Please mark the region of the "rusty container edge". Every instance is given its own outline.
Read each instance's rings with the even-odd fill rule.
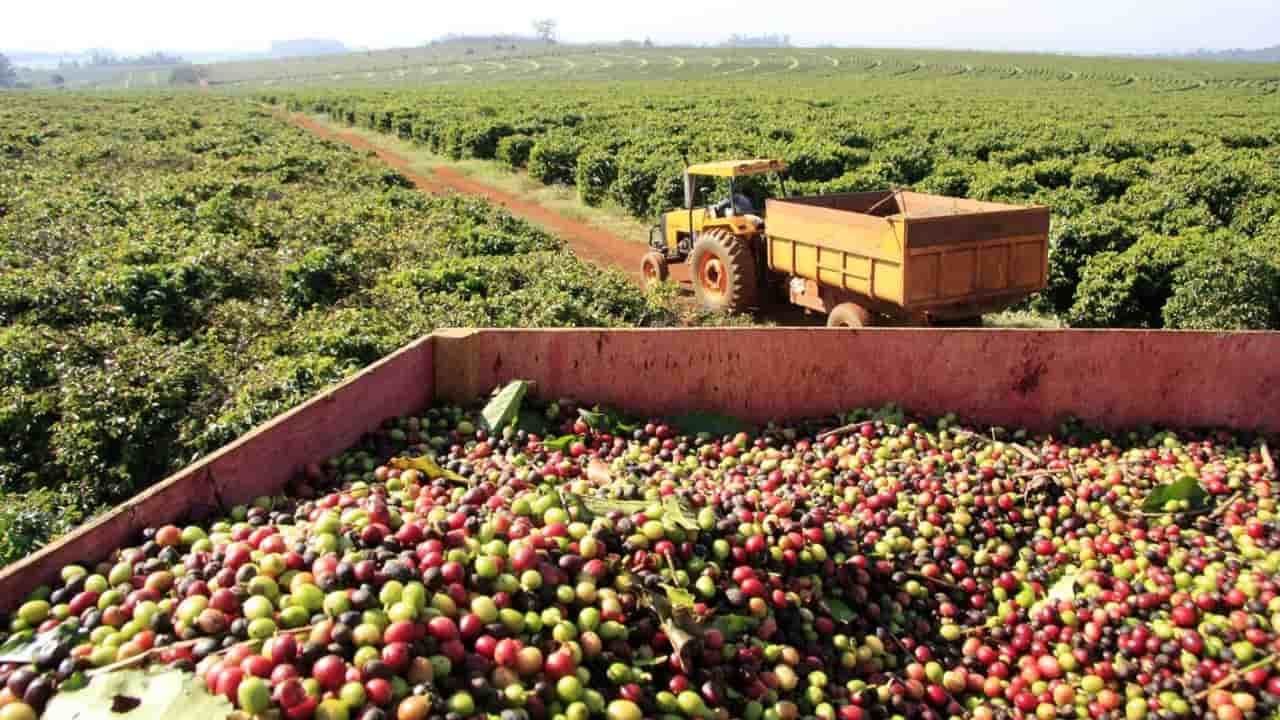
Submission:
[[[1280,435],[1280,333],[1227,333],[1140,331],[945,330],[910,328],[863,330],[779,328],[641,330],[443,330],[420,339],[174,475],[19,562],[0,570],[0,612],[11,611],[31,588],[54,579],[64,564],[99,561],[149,526],[202,518],[252,497],[279,492],[308,462],[319,461],[349,446],[386,419],[420,410],[434,400],[471,402],[510,378],[531,379],[544,397],[574,396],[644,415],[672,415],[694,410],[719,412],[758,422],[812,416],[892,402],[924,415],[954,412],[973,422],[1048,430],[1067,414],[1113,429],[1160,423],[1175,427],[1218,426]]]

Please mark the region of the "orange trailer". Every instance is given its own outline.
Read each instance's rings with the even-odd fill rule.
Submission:
[[[873,324],[880,315],[900,318],[914,324],[981,324],[981,315],[1006,309],[1046,286],[1047,274],[1049,208],[1041,206],[1019,206],[904,191],[883,191],[768,200],[766,206],[767,268],[789,276],[788,293],[791,302],[828,315],[828,325],[858,327]]]

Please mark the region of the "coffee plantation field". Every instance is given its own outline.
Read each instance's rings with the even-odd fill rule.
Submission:
[[[1237,429],[1137,428],[1111,434],[1068,419],[1050,434],[910,416],[895,404],[753,427],[714,413],[632,419],[587,398],[543,398],[519,380],[485,404],[439,405],[381,423],[349,450],[294,466],[287,497],[261,497],[205,524],[151,526],[130,543],[59,567],[58,583],[33,588],[0,623],[0,720],[71,716],[108,706],[296,720],[662,718],[797,720],[1098,718],[1259,720],[1280,718],[1280,567],[1273,439]],[[620,269],[587,264],[573,244],[476,197],[419,193],[412,177],[290,123],[286,109],[416,143],[445,165],[478,160],[575,193],[581,202],[646,222],[681,202],[684,162],[747,156],[784,157],[789,195],[901,188],[1053,208],[1048,288],[1019,309],[1078,327],[1280,329],[1280,68],[1264,65],[907,50],[589,47],[522,44],[458,45],[202,67],[200,92],[0,93],[0,567],[8,564],[421,335],[442,327],[619,327],[741,323],[765,319],[698,315],[670,284],[644,292]],[[779,190],[757,178],[744,190],[758,202]]]
[[[726,48],[562,45],[522,42],[456,42],[423,46],[301,58],[229,62],[201,66],[202,74],[211,85],[245,88],[286,87],[378,86],[401,89],[424,85],[563,82],[649,80],[716,80],[733,84],[778,78],[794,81],[829,81],[856,78],[937,78],[1053,81],[1086,84],[1097,82],[1119,86],[1149,87],[1164,91],[1183,91],[1213,87],[1242,87],[1273,94],[1280,85],[1275,65],[1160,59],[1066,56],[1053,54],[880,48]]]
[[[587,205],[606,205],[645,221],[679,202],[681,160],[776,154],[792,163],[789,191],[811,193],[903,187],[978,198],[1043,203],[1053,208],[1050,286],[1030,307],[1079,327],[1280,328],[1280,118],[1275,108],[1280,72],[1268,65],[899,50],[532,47],[501,48],[447,46],[290,61],[210,65],[208,93],[0,94],[0,436],[0,563],[8,561],[422,333],[441,326],[656,325],[690,321],[671,294],[645,296],[617,273],[583,265],[560,240],[476,199],[423,197],[403,176],[279,121],[262,103],[318,114],[407,139],[446,159],[478,158],[575,190]]]
[[[476,199],[428,197],[408,187],[405,178],[342,147],[320,141],[243,100],[193,95],[58,96],[0,95],[0,475],[0,566],[229,440],[420,335],[440,326],[600,326],[674,324],[679,321],[668,300],[645,296],[620,273],[585,267],[558,239]]]
[[[695,161],[735,156],[778,155],[791,162],[790,192],[823,193],[906,187],[938,193],[1053,207],[1050,286],[1034,304],[1077,327],[1280,328],[1280,113],[1275,113],[1274,66],[1248,66],[1238,78],[1230,66],[1199,63],[935,53],[918,62],[882,50],[854,56],[831,54],[826,70],[802,64],[789,75],[786,65],[716,64],[726,76],[710,81],[705,71],[684,82],[649,80],[638,70],[589,82],[559,81],[378,85],[258,91],[258,98],[412,140],[447,158],[488,158],[548,184],[574,185],[584,203],[612,205],[647,221],[680,202],[681,154]],[[820,51],[795,51],[815,63]],[[752,189],[758,197],[772,190],[762,184]]]

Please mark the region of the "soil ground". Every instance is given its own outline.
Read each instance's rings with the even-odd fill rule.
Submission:
[[[354,133],[333,129],[304,115],[290,114],[290,121],[319,136],[345,143],[359,150],[372,152],[381,160],[406,176],[422,191],[432,193],[455,192],[480,196],[505,207],[514,214],[557,234],[565,240],[578,256],[596,265],[619,268],[639,281],[639,265],[644,248],[601,229],[567,217],[495,187],[480,182],[446,166],[434,167],[430,176],[416,172],[407,158],[391,150],[374,144]],[[672,265],[671,277],[688,290],[688,271],[686,265]]]

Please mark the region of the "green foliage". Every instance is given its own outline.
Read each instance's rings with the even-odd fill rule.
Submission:
[[[1071,183],[1074,172],[1072,163],[1068,160],[1060,158],[1055,158],[1037,162],[1033,168],[1034,178],[1037,184],[1044,188],[1055,189],[1066,186]]]
[[[1173,273],[1183,262],[1183,253],[1177,241],[1168,238],[1154,237],[1145,239],[1123,252],[1105,251],[1089,258],[1081,270],[1079,285],[1074,296],[1074,301],[1065,315],[1067,322],[1076,327],[1160,327],[1163,307],[1173,290]]]
[[[352,257],[329,246],[320,246],[308,250],[299,261],[284,267],[284,288],[285,302],[295,313],[318,305],[329,306],[354,289],[358,269]]]
[[[465,157],[495,159],[501,140],[516,133],[510,124],[491,120],[488,116],[445,123],[431,133],[430,142],[432,150],[456,160]],[[412,135],[412,131],[406,127],[407,119],[393,120],[393,111],[383,111],[373,115],[368,124],[370,128],[389,133],[394,127],[401,136]]]
[[[576,171],[580,144],[569,135],[558,133],[550,133],[538,139],[530,151],[528,162],[528,171],[530,176],[545,184],[572,184],[576,178]]]
[[[1260,149],[1270,147],[1275,143],[1274,139],[1261,132],[1233,128],[1224,130],[1220,136],[1223,146],[1231,149],[1248,148]]]
[[[82,497],[91,505],[119,502],[146,484],[139,479],[161,477],[181,464],[181,455],[174,451],[192,416],[200,410],[202,396],[206,396],[211,374],[202,355],[190,352],[183,344],[166,344],[162,337],[136,335],[112,326],[101,325],[85,327],[82,337],[95,362],[63,368],[58,379],[60,416],[52,428],[50,441],[57,466],[73,473]]]
[[[930,148],[925,144],[899,141],[888,144],[878,151],[879,159],[884,165],[887,177],[893,185],[910,186],[922,181],[931,174],[934,164]]]
[[[1000,202],[1017,202],[1022,201],[1036,193],[1039,187],[1035,179],[1035,172],[1031,167],[1023,165],[1010,169],[1005,169],[992,165],[977,173],[969,188],[971,196],[977,199]]]
[[[530,381],[520,380],[515,380],[504,386],[489,402],[483,410],[482,415],[486,429],[492,432],[500,432],[519,415],[521,408],[521,403],[531,385]]]
[[[1213,330],[1280,329],[1280,262],[1225,231],[1213,234],[1197,233],[1181,237],[1147,236],[1122,252],[1105,251],[1090,258],[1082,269],[1074,303],[1066,314],[1067,322],[1078,327],[1138,327]]]
[[[609,197],[631,215],[640,218],[650,218],[668,206],[669,195],[663,195],[658,206],[654,204],[659,178],[675,178],[675,183],[679,186],[681,169],[678,162],[674,162],[660,158],[654,158],[647,161],[634,161],[627,159],[621,162],[614,181],[608,189]],[[682,192],[678,186],[677,192]]]
[[[515,132],[510,124],[488,120],[480,120],[468,124],[462,127],[460,143],[463,155],[483,159],[493,159],[496,155],[498,146],[502,139],[511,135]]]
[[[527,164],[531,150],[535,142],[533,138],[525,134],[507,135],[500,140],[495,151],[496,159],[505,166],[512,170],[524,168]]]
[[[951,161],[938,165],[932,174],[915,185],[919,191],[955,197],[965,197],[969,195],[969,190],[973,180],[973,172],[966,162]]]
[[[0,107],[0,141],[19,147],[0,166],[0,353],[0,565],[21,557],[57,535],[434,328],[466,326],[624,326],[677,324],[677,299],[639,291],[622,273],[589,268],[565,250],[562,241],[481,200],[464,196],[430,197],[407,188],[403,176],[344,148],[304,134],[239,99],[189,95],[133,97],[34,95]],[[396,132],[405,116],[379,108],[368,121]],[[468,138],[491,135],[496,123]]]
[[[1167,503],[1180,501],[1188,504],[1188,509],[1197,509],[1205,504],[1210,496],[1195,476],[1186,476],[1173,482],[1155,487],[1145,499],[1142,505],[1143,512],[1161,512],[1165,510]]]
[[[219,273],[215,265],[196,259],[175,263],[164,263],[140,266],[125,266],[106,283],[103,295],[107,302],[120,306],[124,313],[140,328],[160,328],[179,333],[185,332],[194,324],[204,308],[228,295],[227,277]]]
[[[67,492],[61,492],[43,489],[21,494],[7,493],[3,496],[4,501],[0,506],[0,561],[7,563],[30,554],[44,545],[52,538],[62,534],[78,525],[86,516],[84,502],[69,487]]]
[[[588,205],[597,206],[605,199],[618,174],[615,152],[609,147],[589,149],[580,154],[578,158],[575,183],[582,202]]]
[[[1175,273],[1175,289],[1162,310],[1164,327],[1201,330],[1280,330],[1280,265],[1245,248],[1214,244],[1192,257]]]
[[[1141,161],[1131,160],[1120,162],[1112,162],[1090,159],[1078,164],[1070,170],[1070,183],[1072,187],[1082,190],[1092,202],[1103,203],[1121,197],[1132,186],[1145,177],[1146,173],[1145,165]]]
[[[504,209],[497,208],[478,198],[466,196],[453,196],[437,201],[437,207],[448,209],[447,216],[439,218],[446,245],[453,255],[460,257],[512,255],[559,249],[564,245],[559,239],[518,219]]]
[[[684,183],[683,179],[684,171],[682,164],[677,162],[661,162],[655,166],[655,179],[652,190],[642,204],[649,209],[649,215],[655,215],[679,207],[683,207],[684,201]],[[706,195],[701,191],[705,188],[695,180],[696,195],[700,198],[705,199]]]
[[[1122,252],[1135,242],[1132,226],[1116,212],[1116,208],[1108,206],[1082,216],[1066,218],[1051,225],[1048,282],[1043,295],[1052,311],[1061,315],[1066,314],[1075,302],[1082,267],[1091,258],[1105,252]]]
[[[801,143],[791,143],[787,148],[784,159],[789,163],[789,176],[798,181],[821,181],[830,180],[842,174],[845,168],[844,158],[845,148],[835,144],[811,140]]]

